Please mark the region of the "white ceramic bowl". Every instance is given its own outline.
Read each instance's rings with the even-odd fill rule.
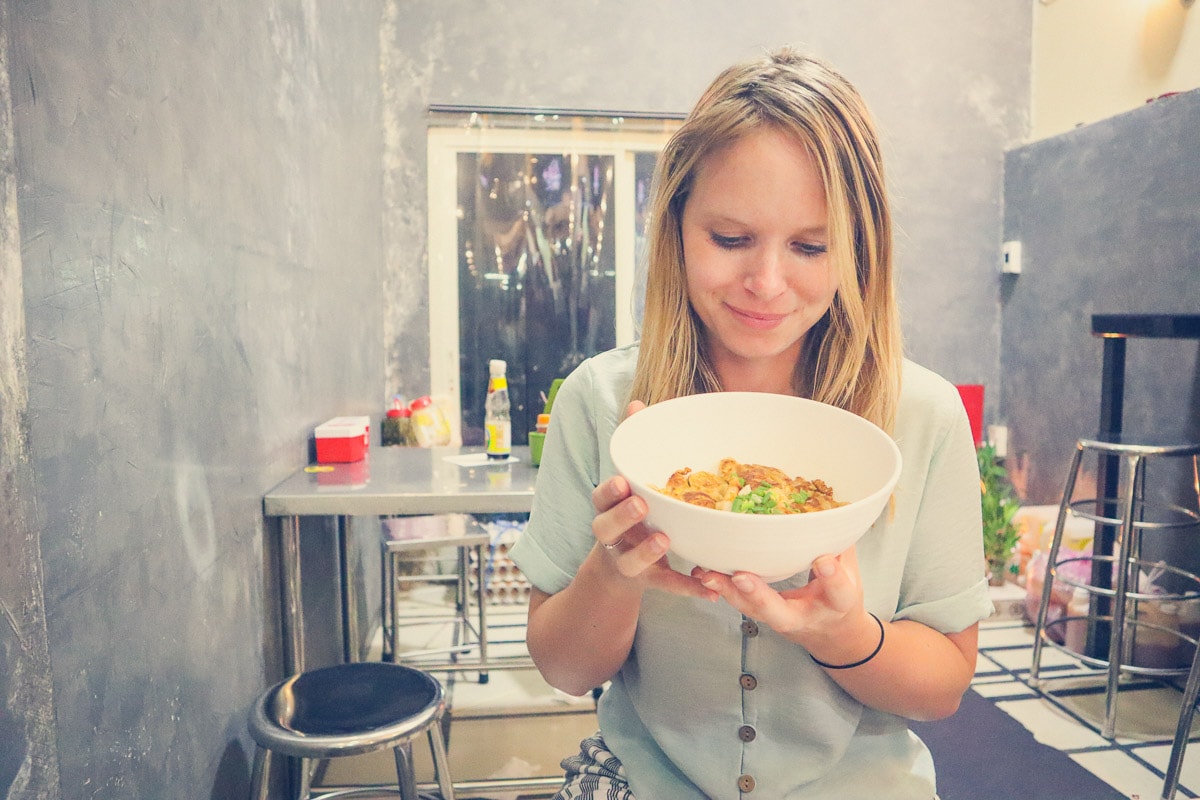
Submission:
[[[822,554],[837,554],[851,547],[870,527],[885,508],[901,471],[901,455],[894,441],[877,426],[852,413],[819,402],[776,394],[741,392],[717,392],[679,398],[655,404],[621,422],[609,443],[614,465],[649,506],[648,526],[668,533],[674,554],[708,569],[728,573],[742,571],[756,573],[771,583],[810,569],[813,560]],[[721,458],[779,468],[790,476],[824,480],[846,506],[821,511],[786,515],[757,515],[715,510],[686,503],[656,491],[679,468],[715,472]]]

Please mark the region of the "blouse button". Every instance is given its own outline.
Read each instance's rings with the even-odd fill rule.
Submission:
[[[744,725],[738,728],[738,732],[739,738],[744,742],[752,742],[756,737],[756,731],[751,725]]]
[[[744,620],[741,624],[741,630],[744,636],[749,637],[756,637],[759,633],[759,626],[752,620]]]
[[[752,792],[755,788],[755,779],[750,774],[743,774],[737,779],[738,786],[741,791],[747,793]]]
[[[752,675],[747,673],[741,675],[739,680],[742,688],[746,690],[754,690],[757,686],[757,679]]]

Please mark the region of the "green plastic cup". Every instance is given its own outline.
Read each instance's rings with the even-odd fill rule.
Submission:
[[[530,459],[532,464],[537,467],[540,463],[546,434],[534,431],[531,431],[528,435],[529,439]]]

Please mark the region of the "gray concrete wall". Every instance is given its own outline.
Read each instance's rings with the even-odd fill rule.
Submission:
[[[475,2],[330,4],[299,1],[4,2],[11,151],[1,148],[2,289],[20,288],[24,319],[0,318],[5,343],[2,475],[20,505],[3,513],[4,602],[24,605],[3,641],[6,665],[52,672],[52,680],[9,681],[6,713],[30,724],[0,732],[0,752],[24,752],[25,783],[0,788],[9,798],[55,797],[88,797],[241,797],[248,772],[246,707],[279,670],[273,532],[261,519],[260,495],[307,458],[305,439],[312,425],[338,413],[377,413],[387,392],[421,393],[428,383],[424,113],[430,102],[685,111],[709,79],[727,62],[788,42],[830,58],[859,84],[881,122],[897,213],[902,295],[911,354],[955,381],[994,384],[999,375],[999,284],[994,269],[1000,240],[1002,154],[1026,132],[1031,13],[1027,0],[983,3],[768,0],[753,3]],[[315,527],[317,553],[329,531]]]
[[[32,478],[30,531],[40,545],[62,797],[242,797],[250,765],[244,718],[252,698],[279,673],[272,539],[261,517],[261,494],[307,458],[306,438],[312,426],[335,414],[372,412],[382,404],[382,188],[378,5],[297,2],[86,2],[5,3],[26,332],[28,413],[24,421]],[[42,706],[36,696],[16,701],[19,714]],[[16,792],[13,797],[42,797],[46,786]],[[22,541],[5,528],[6,545]]]
[[[491,3],[445,0],[432,15],[391,0],[391,24],[384,32],[388,140],[388,283],[418,298],[425,288],[425,125],[421,112],[429,103],[528,107],[532,106],[685,112],[719,70],[731,62],[786,43],[828,58],[858,84],[880,123],[896,212],[901,293],[909,353],[957,383],[995,383],[999,362],[999,257],[1003,151],[1021,142],[1028,128],[1031,9],[1025,0],[979,3],[932,0],[908,3],[879,3],[872,0],[782,0],[735,4],[703,0],[685,5],[624,0],[590,1],[557,6],[550,16],[538,0]],[[428,312],[426,307],[394,304],[387,311],[390,387],[412,394],[428,384]],[[993,391],[987,401],[994,419]]]
[[[1200,90],[1194,90],[1064,134],[1012,150],[1006,157],[1005,237],[1022,241],[1023,273],[1006,277],[1002,347],[1003,408],[1012,425],[1011,446],[1033,503],[1058,503],[1075,440],[1098,432],[1103,341],[1090,335],[1092,313],[1200,313]],[[1125,429],[1132,433],[1185,433],[1200,437],[1200,342],[1132,339],[1127,342]]]

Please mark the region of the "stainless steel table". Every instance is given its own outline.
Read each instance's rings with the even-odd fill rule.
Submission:
[[[349,578],[348,555],[353,533],[350,519],[355,516],[446,514],[529,513],[538,469],[530,464],[528,447],[514,446],[511,461],[465,467],[448,459],[483,460],[483,448],[437,448],[385,447],[372,445],[366,460],[352,464],[313,465],[299,470],[263,496],[263,516],[280,518],[281,554],[281,620],[285,671],[290,675],[304,671],[304,622],[301,605],[300,516],[327,516],[335,518],[338,535],[338,560],[344,637],[343,646],[346,661],[358,659],[352,633],[357,628],[354,582]]]

